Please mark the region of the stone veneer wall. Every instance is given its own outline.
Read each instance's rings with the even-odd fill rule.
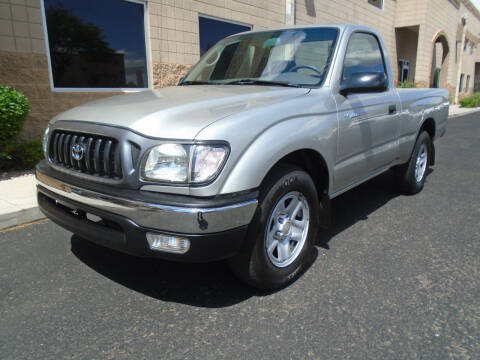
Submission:
[[[153,62],[153,87],[158,88],[170,86],[175,86],[184,75],[189,71],[192,65],[172,64]]]
[[[26,122],[22,137],[29,140],[41,137],[48,121],[57,114],[75,106],[97,99],[118,94],[120,93],[104,93],[62,92],[52,92],[50,86],[47,61],[46,55],[42,54],[13,52],[6,52],[0,51],[0,84],[12,86],[24,94],[32,105],[32,109]]]

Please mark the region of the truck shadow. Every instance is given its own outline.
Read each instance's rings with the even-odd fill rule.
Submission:
[[[262,292],[245,285],[234,277],[226,262],[202,263],[179,263],[153,259],[138,258],[114,251],[91,243],[74,235],[71,239],[71,248],[74,255],[89,267],[106,277],[128,288],[159,300],[176,302],[200,307],[217,308],[230,306],[244,301],[253,296],[266,296],[272,292]],[[392,174],[388,172],[338,197],[332,201],[332,227],[328,230],[321,230],[316,245],[329,250],[329,244],[335,236],[359,221],[367,220],[369,215],[388,202],[399,195],[394,188]],[[315,249],[314,260],[319,252]]]
[[[329,243],[335,236],[356,223],[360,221],[367,220],[369,215],[400,194],[396,191],[392,172],[389,171],[343,194],[332,200],[331,205],[332,222],[330,229],[320,230],[317,239],[317,246],[327,249],[329,249]]]
[[[230,306],[242,302],[255,294],[255,290],[245,285],[235,278],[225,262],[199,263],[181,263],[162,260],[135,257],[105,248],[73,235],[71,239],[71,248],[74,255],[88,266],[104,276],[128,288],[154,298],[165,301],[171,301],[201,307],[216,308]]]
[[[316,245],[325,249],[329,249],[329,243],[335,236],[356,223],[360,221],[367,220],[369,215],[377,210],[393,199],[399,196],[403,196],[398,190],[395,185],[393,171],[387,171],[387,172],[374,178],[343,194],[332,200],[331,206],[332,220],[331,228],[324,230],[320,229],[317,239]],[[428,185],[428,176],[434,171],[431,167],[428,171],[426,182]]]

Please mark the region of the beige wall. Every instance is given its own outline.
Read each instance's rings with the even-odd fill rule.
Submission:
[[[0,0],[0,50],[5,51],[14,51],[18,52],[44,54],[45,52],[44,33],[43,31],[39,0]]]
[[[430,81],[434,40],[437,34],[444,33],[449,45],[448,68],[445,75],[451,92],[455,89],[459,64],[455,64],[455,42],[460,39],[458,28],[463,14],[468,13],[467,29],[470,34],[480,34],[480,13],[474,9],[468,0],[384,0],[384,9],[379,9],[369,4],[367,0],[296,0],[296,25],[318,23],[357,23],[377,28],[382,34],[389,51],[395,76],[397,79],[397,47],[400,57],[412,57],[411,70],[417,83],[426,86]],[[199,42],[198,15],[202,14],[251,25],[256,29],[279,27],[285,25],[285,0],[147,0],[148,20],[147,34],[150,48],[151,69],[150,80],[154,88],[174,85],[199,58]],[[24,136],[30,138],[39,137],[48,119],[67,108],[95,99],[116,94],[94,92],[84,93],[51,91],[48,69],[42,18],[40,8],[40,0],[0,0],[0,84],[13,85],[25,93],[34,107],[26,125]],[[464,55],[462,72],[471,76],[469,91],[473,90],[475,62],[480,59],[480,52],[477,46],[473,55],[469,49]],[[413,41],[407,41],[397,44],[395,28],[418,27],[418,46],[414,49]],[[416,59],[413,54],[417,50]]]

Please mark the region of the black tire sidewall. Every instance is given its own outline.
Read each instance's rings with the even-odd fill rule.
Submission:
[[[411,193],[416,193],[422,190],[427,176],[430,162],[431,158],[431,140],[429,134],[424,131],[419,134],[416,142],[409,164],[405,177],[404,182],[405,180],[406,190]],[[421,181],[417,182],[415,175],[416,161],[422,144],[426,145],[427,153],[427,166],[424,173]]]
[[[273,289],[285,286],[299,277],[312,261],[312,252],[318,227],[318,195],[314,184],[310,176],[304,171],[293,166],[284,168],[262,186],[260,200],[259,210],[249,232],[249,238],[255,239],[253,245],[251,253],[249,270],[256,286]],[[272,264],[267,254],[265,243],[265,232],[271,213],[278,202],[283,196],[292,191],[298,191],[304,196],[308,204],[310,213],[310,220],[307,238],[301,251],[297,257],[292,263],[285,267],[280,268]]]

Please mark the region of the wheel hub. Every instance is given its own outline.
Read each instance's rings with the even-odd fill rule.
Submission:
[[[277,220],[276,226],[277,228],[276,234],[279,238],[283,240],[284,239],[289,235],[291,231],[292,223],[288,218],[288,216],[284,215],[280,215]]]
[[[428,158],[428,152],[427,147],[423,144],[422,144],[419,150],[416,161],[415,168],[415,179],[419,184],[422,180],[426,171]]]
[[[277,267],[285,267],[291,264],[298,256],[304,246],[308,234],[310,215],[308,203],[303,195],[297,191],[292,191],[281,198],[277,203],[271,213],[267,225],[265,236],[265,246],[268,257],[272,264]]]

